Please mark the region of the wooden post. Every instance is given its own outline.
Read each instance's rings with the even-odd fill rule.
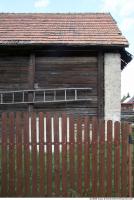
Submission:
[[[104,53],[100,52],[98,54],[98,79],[97,83],[98,81],[97,85],[98,99],[98,118],[103,118],[104,116],[104,61],[103,54]]]
[[[35,54],[31,54],[30,57],[29,73],[28,80],[28,89],[34,89],[34,85],[35,71]],[[29,104],[28,107],[28,111],[31,112],[33,111],[33,104]],[[33,95],[34,94],[30,93],[28,95],[28,101],[32,101],[33,97]]]

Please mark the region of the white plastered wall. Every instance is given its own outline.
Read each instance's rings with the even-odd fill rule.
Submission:
[[[118,53],[105,53],[104,56],[104,97],[104,102],[105,106],[104,108],[105,120],[107,120],[120,121],[121,103],[120,104],[121,98],[121,61],[120,54]]]

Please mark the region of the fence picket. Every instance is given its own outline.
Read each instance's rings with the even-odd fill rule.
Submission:
[[[122,196],[127,196],[127,185],[128,181],[127,170],[127,145],[128,141],[126,140],[128,140],[127,129],[127,125],[126,123],[122,123],[121,129],[122,131],[122,161],[121,165],[122,169],[121,180],[121,186],[122,192],[121,190]]]
[[[15,196],[15,148],[14,144],[15,140],[14,142],[15,139],[14,136],[15,138],[14,131],[14,114],[12,111],[9,115],[9,132],[10,130],[9,137],[9,196]]]
[[[56,112],[54,115],[54,161],[55,177],[55,193],[58,197],[60,194],[60,161],[59,146],[59,120],[58,115]]]
[[[113,124],[111,120],[107,121],[107,171],[106,175],[107,179],[107,186],[106,191],[107,189],[107,195],[108,197],[112,196],[112,130]]]
[[[47,161],[46,165],[47,171],[47,196],[51,196],[52,194],[52,143],[51,145],[52,140],[51,125],[51,118],[50,113],[47,112],[46,115],[46,134],[47,150]]]
[[[127,143],[128,155],[128,196],[132,198],[133,196],[133,183],[132,185],[133,180],[132,176],[133,172],[133,169],[132,164],[133,166],[132,161],[132,153],[133,155],[132,151],[133,153],[132,148],[132,144],[130,144],[130,141],[128,145]],[[132,132],[132,125],[127,123],[126,133],[128,137],[129,135],[131,138],[132,134],[131,136]]]
[[[45,173],[44,168],[45,170],[44,161],[44,154],[45,156],[44,151],[44,115],[41,111],[39,114],[39,181],[40,179],[39,186],[39,193],[41,197],[43,197],[45,193],[44,189],[45,181]]]
[[[80,116],[78,116],[77,127],[77,183],[78,195],[80,195],[81,197],[82,193],[82,120]]]
[[[89,118],[86,116],[84,119],[84,193],[89,195],[90,185],[90,141],[89,128],[90,124],[89,122]]]
[[[104,120],[100,120],[99,123],[99,130],[100,128],[99,133],[99,196],[103,196],[101,197],[105,196],[105,180],[104,182],[105,178],[104,179],[105,175],[105,122]]]
[[[23,190],[22,179],[22,137],[21,122],[20,124],[21,120],[20,112],[17,112],[16,115],[16,149],[17,153],[16,151],[17,155],[17,192],[16,190],[17,196],[21,196],[20,197],[24,194],[21,193],[23,193],[22,188]]]
[[[25,188],[24,186],[25,190],[24,195],[28,197],[28,195],[29,197],[31,193],[30,190],[30,156],[29,141],[29,115],[26,111],[25,113],[23,113],[24,129],[23,135],[24,147],[24,173],[25,171],[24,176],[24,180]]]
[[[120,196],[120,124],[119,122],[115,122],[114,125],[114,146],[115,144],[114,151],[114,185],[115,195],[116,197]]]
[[[92,172],[92,196],[95,197],[97,196],[98,186],[98,177],[97,168],[98,162],[97,164],[98,155],[97,157],[98,147],[98,124],[97,119],[95,116],[92,120],[92,169],[95,169]]]
[[[67,195],[67,118],[66,113],[62,113],[62,193],[65,198]]]
[[[70,128],[69,133],[69,139],[70,143],[69,150],[69,156],[70,160],[69,158],[70,170],[70,186],[71,190],[74,190],[75,184],[75,176],[74,172],[75,173],[74,169],[75,165],[75,161],[74,152],[75,147],[74,142],[75,142],[74,137],[74,116],[71,114],[69,118],[69,130]]]
[[[2,175],[1,173],[2,179],[1,192],[1,196],[7,196],[7,189],[8,185],[7,180],[7,163],[8,165],[7,160],[7,142],[6,127],[7,119],[7,115],[4,111],[4,113],[2,113],[2,155],[1,153],[2,158],[0,159],[2,159],[1,163],[2,173],[1,171]]]
[[[33,196],[37,196],[37,144],[36,129],[36,113],[32,113],[31,116],[31,133],[32,149],[32,194]]]

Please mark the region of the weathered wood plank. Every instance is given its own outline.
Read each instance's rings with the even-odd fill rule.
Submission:
[[[100,134],[99,141],[99,196],[101,196],[101,197],[105,196],[105,122],[104,120],[100,120],[99,123],[99,136]]]
[[[92,173],[92,196],[95,197],[97,196],[98,192],[98,173],[97,171],[98,165],[97,161],[98,157],[97,155],[98,151],[98,134],[97,136],[98,132],[97,133],[98,129],[98,124],[97,119],[95,116],[92,120],[92,144],[91,142],[92,146],[92,169],[94,169]]]
[[[69,150],[69,156],[70,172],[70,187],[73,191],[74,190],[75,184],[75,170],[74,172],[75,166],[75,159],[74,161],[75,157],[74,155],[75,151],[74,152],[75,147],[74,142],[75,142],[74,137],[74,116],[71,114],[69,118],[69,139],[70,143]]]
[[[90,134],[89,129],[90,131],[90,126],[89,117],[87,116],[85,117],[84,118],[84,190],[85,194],[89,194],[90,190]]]
[[[114,146],[115,144],[114,151],[114,186],[115,194],[116,198],[118,196],[120,196],[120,176],[121,178],[120,173],[120,124],[119,122],[115,122],[114,125]]]
[[[18,112],[16,114],[16,143],[17,159],[17,190],[16,192],[17,196],[22,197],[23,195],[23,184],[22,169],[22,135],[21,120],[21,114],[22,113]]]
[[[47,147],[46,145],[47,152],[46,150],[47,154],[46,166],[47,172],[47,195],[48,197],[52,196],[52,146],[51,144],[52,140],[51,125],[51,118],[50,113],[47,112],[46,115],[46,137]]]
[[[15,141],[14,126],[14,113],[11,112],[9,115],[9,124],[10,122],[9,127],[9,196],[14,196],[15,194],[15,151],[14,147],[15,149],[14,143],[15,145]]]
[[[31,134],[32,150],[32,194],[33,196],[37,196],[38,191],[37,190],[37,137],[36,133],[37,135],[36,130],[36,113],[31,113]]]
[[[6,195],[7,197],[7,187],[8,189],[7,176],[8,172],[7,171],[7,136],[6,132],[7,128],[6,127],[7,119],[7,115],[4,111],[4,113],[2,113],[2,152],[1,157],[2,155],[1,162],[1,169],[2,167],[1,171],[2,169],[1,174],[1,179],[2,183],[1,188],[1,196],[5,197]]]
[[[45,165],[44,160],[45,162],[44,158],[45,160],[44,154],[45,156],[44,147],[44,115],[41,111],[39,114],[39,177],[40,175],[39,180],[40,180],[39,183],[39,192],[40,196],[42,196],[43,197],[45,193],[45,187],[44,189],[45,183],[45,168],[44,163]]]
[[[107,182],[107,186],[106,191],[107,189],[107,195],[108,197],[112,196],[112,130],[113,124],[111,120],[110,119],[107,123],[107,160],[106,167],[107,173],[106,171]]]
[[[66,113],[62,113],[62,194],[65,198],[67,195],[67,118]]]
[[[81,196],[82,194],[82,120],[80,116],[78,116],[77,127],[77,185],[78,195]]]
[[[59,196],[60,194],[60,158],[59,143],[59,118],[57,113],[55,113],[54,116],[54,161],[55,177],[54,179],[55,183],[55,192],[56,196]]]
[[[127,123],[123,123],[121,124],[122,142],[122,157],[121,170],[122,168],[121,172],[122,170],[121,177],[121,192],[122,196],[126,197],[128,195],[127,188],[128,181],[127,168],[127,162],[128,158],[127,153],[128,147],[127,149],[128,145],[128,140],[127,127]]]
[[[29,146],[30,148],[29,141],[30,143],[29,138],[29,116],[28,112],[24,112],[23,114],[24,128],[23,136],[24,138],[24,173],[25,171],[24,176],[24,185],[25,183],[24,195],[28,197],[28,195],[29,197],[31,193],[30,190],[30,150]]]

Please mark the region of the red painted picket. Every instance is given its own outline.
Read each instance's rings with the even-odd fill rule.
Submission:
[[[21,197],[23,192],[22,191],[23,187],[22,186],[22,131],[21,120],[21,116],[19,112],[16,115],[16,146],[17,162],[17,189],[16,193],[18,197],[19,196]]]
[[[6,113],[3,113],[2,116],[2,144],[1,157],[2,155],[1,160],[1,180],[2,178],[1,182],[2,180],[1,189],[1,196],[6,196],[7,194],[7,186],[8,188],[7,179],[7,137],[6,130],[7,132],[6,127],[7,117]]]
[[[107,188],[106,186],[107,195],[105,196],[112,196],[112,132],[113,134],[112,129],[113,126],[112,121],[109,120],[107,123],[107,144],[106,142],[107,148],[107,153],[106,151],[107,155],[106,170]]]

